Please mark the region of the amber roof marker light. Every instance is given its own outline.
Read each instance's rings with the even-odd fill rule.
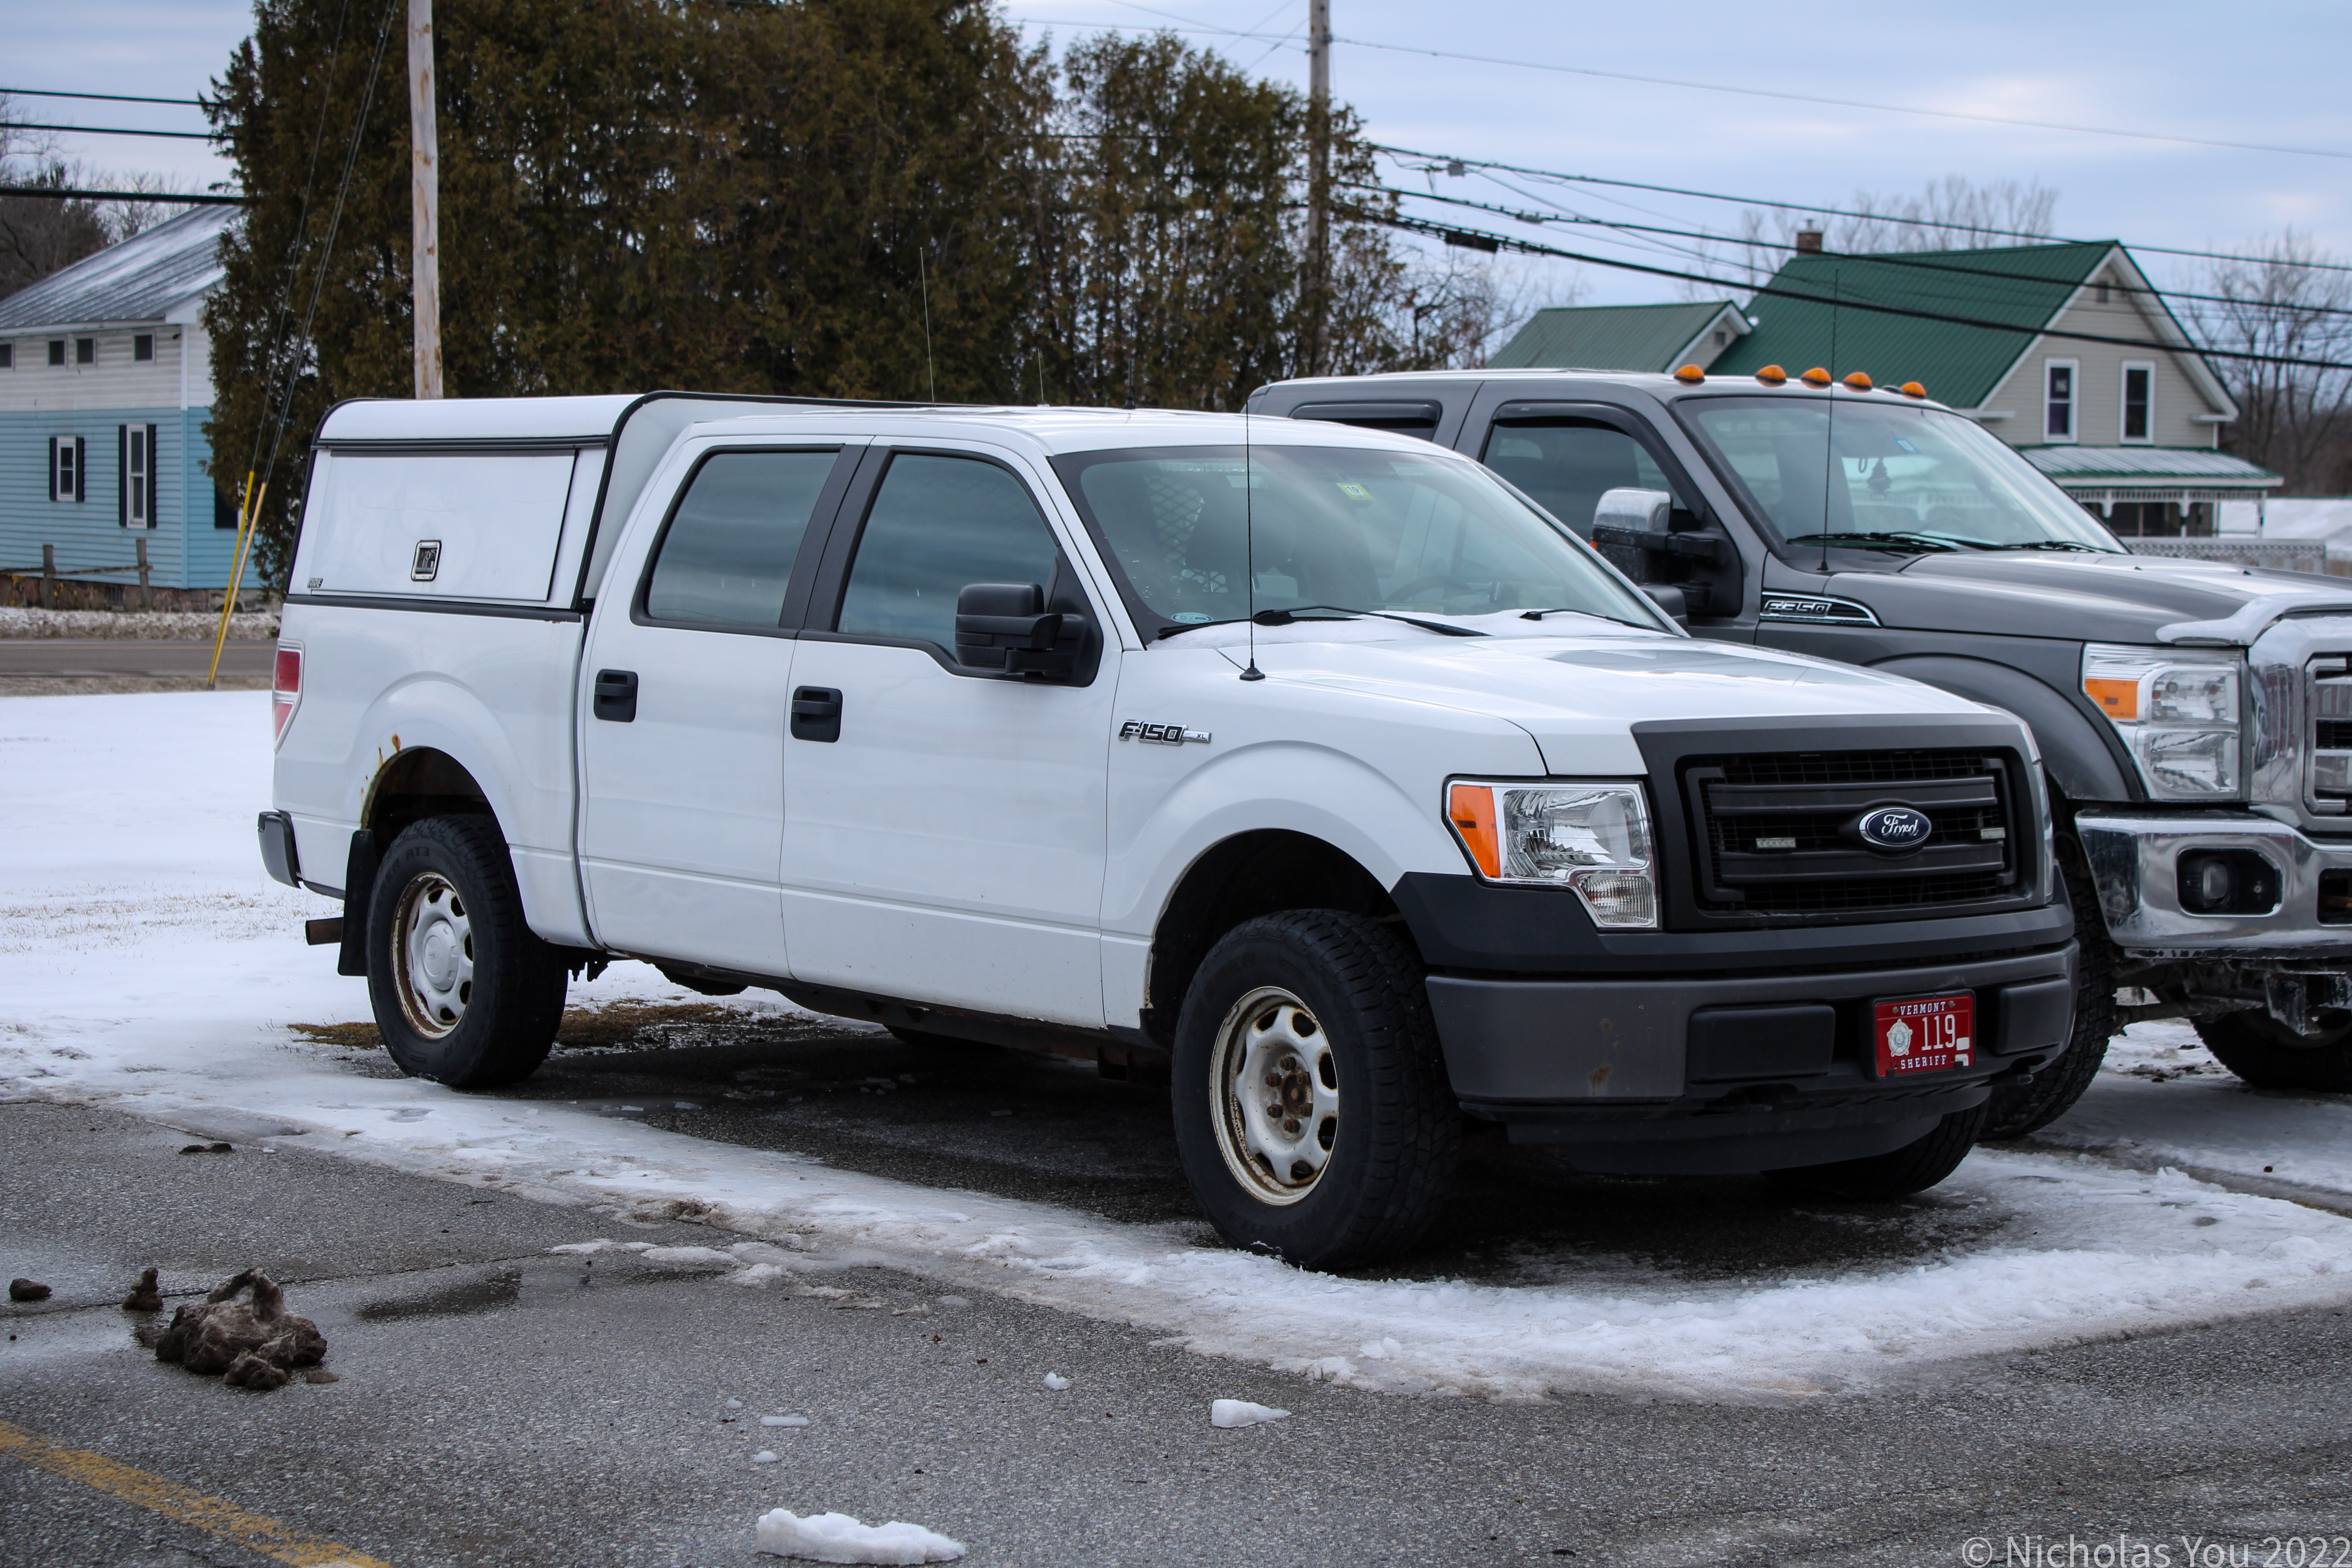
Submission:
[[[1832,377],[1827,368],[1817,366],[1804,372],[1801,379],[1809,385],[1816,387],[1826,387],[1832,384]]]
[[[1874,384],[1871,377],[1864,373],[1855,372],[1843,378],[1843,384],[1853,391],[1865,392],[1873,390]]]
[[[1916,399],[1925,399],[1927,395],[1927,390],[1922,384],[1916,381],[1904,383],[1899,391],[1905,395]]]
[[[1696,363],[1685,363],[1675,370],[1673,374],[1677,381],[1686,384],[1696,384],[1704,382],[1706,378],[1705,371]]]
[[[1770,364],[1758,370],[1755,374],[1755,378],[1765,384],[1777,386],[1785,384],[1789,377],[1784,368],[1777,364]]]

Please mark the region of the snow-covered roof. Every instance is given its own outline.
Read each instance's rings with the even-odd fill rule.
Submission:
[[[176,216],[0,300],[0,332],[164,321],[175,307],[209,292],[224,276],[218,254],[221,234],[242,215],[236,207],[204,206]]]

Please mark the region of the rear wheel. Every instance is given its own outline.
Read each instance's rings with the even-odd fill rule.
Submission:
[[[561,1021],[567,977],[560,952],[528,930],[505,842],[486,816],[446,816],[417,822],[400,833],[379,867],[369,912],[369,984],[373,1013],[393,1060],[404,1072],[462,1089],[495,1088],[526,1079],[547,1057]]]
[[[1366,1264],[1410,1247],[1435,1217],[1453,1164],[1460,1128],[1415,956],[1394,932],[1367,918],[1329,910],[1270,914],[1238,925],[1213,948],[1192,982],[1180,1015],[1172,1070],[1175,1132],[1187,1178],[1205,1214],[1227,1240],[1310,1268],[1335,1268]]]
[[[1858,1200],[1883,1201],[1910,1196],[1940,1184],[1961,1164],[1980,1137],[1986,1112],[1982,1106],[1944,1115],[1934,1129],[1916,1142],[1884,1154],[1812,1166],[1765,1172],[1768,1181],[1790,1189]]]
[[[1983,1140],[2023,1138],[2057,1120],[2079,1100],[2097,1076],[2116,1026],[2116,951],[2105,933],[2094,886],[2074,839],[2062,837],[2057,845],[2057,860],[2064,889],[2076,919],[2077,968],[2074,1016],[2066,1047],[2026,1084],[1996,1087],[1987,1104]]]
[[[2196,1030],[2210,1053],[2241,1079],[2254,1087],[2273,1089],[2352,1093],[2352,1014],[2334,1010],[2320,1015],[2324,1032],[2315,1037],[2300,1036],[2261,1011],[2248,1010],[2197,1021]]]

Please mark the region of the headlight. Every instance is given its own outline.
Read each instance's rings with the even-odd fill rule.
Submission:
[[[2152,796],[2178,800],[2233,800],[2241,797],[2241,695],[2243,668],[2239,654],[2162,650],[2095,644],[2084,647],[2082,686],[2125,741]]]
[[[1598,927],[1654,929],[1658,912],[1645,795],[1638,784],[1615,783],[1521,784],[1454,782],[1448,789],[1447,817],[1465,853],[1485,880],[1508,884],[1566,887],[1576,893]]]

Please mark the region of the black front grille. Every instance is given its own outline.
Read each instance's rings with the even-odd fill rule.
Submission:
[[[2324,751],[2340,751],[2352,750],[2352,720],[2323,720],[2317,721],[2315,726],[2316,749]]]
[[[1681,775],[1697,836],[1699,902],[1706,910],[1769,914],[1815,914],[1945,907],[1999,899],[2017,890],[2020,837],[2008,758],[1981,751],[1912,750],[1756,754],[1689,758]],[[1856,826],[1865,812],[1894,804],[1913,807],[1927,816],[1932,830],[1916,847],[1896,855],[1861,840]]]

